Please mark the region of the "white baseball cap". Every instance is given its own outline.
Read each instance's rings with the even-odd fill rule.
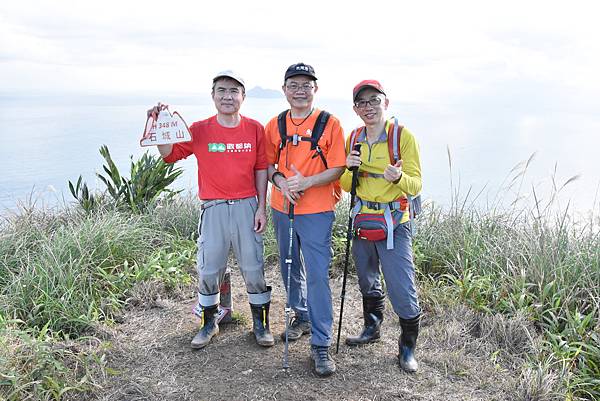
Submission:
[[[219,72],[213,79],[213,83],[215,82],[220,78],[227,77],[232,79],[236,81],[242,85],[245,89],[245,83],[242,77],[237,73],[231,70],[226,70]]]

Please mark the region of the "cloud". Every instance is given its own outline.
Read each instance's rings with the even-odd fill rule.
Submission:
[[[351,0],[341,7],[324,2],[308,1],[302,8],[285,6],[273,0],[254,2],[232,1],[225,7],[219,2],[188,3],[179,1],[168,3],[133,1],[78,2],[70,0],[56,3],[23,1],[0,4],[0,70],[12,91],[37,86],[40,90],[127,91],[144,91],[152,81],[155,90],[204,91],[214,71],[230,68],[242,71],[251,86],[278,88],[281,84],[283,72],[290,63],[304,61],[314,65],[319,75],[320,93],[325,96],[345,97],[357,80],[369,77],[381,79],[396,99],[425,102],[450,97],[459,97],[494,87],[495,83],[513,80],[531,80],[553,85],[557,82],[569,90],[587,90],[593,96],[600,86],[595,77],[600,66],[600,50],[595,40],[600,34],[586,2],[566,7],[537,1],[527,2],[508,1],[491,5],[468,1],[419,3],[383,2],[376,7],[382,19],[366,18],[364,4]]]

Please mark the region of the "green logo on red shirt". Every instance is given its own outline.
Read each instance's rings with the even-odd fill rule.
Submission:
[[[252,152],[252,144],[248,142],[242,142],[238,143],[208,143],[208,152],[226,152],[230,153],[247,152]]]
[[[209,143],[208,146],[208,151],[211,152],[225,152],[226,148],[226,145],[223,143]]]

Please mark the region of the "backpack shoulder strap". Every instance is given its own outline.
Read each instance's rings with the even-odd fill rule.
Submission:
[[[321,111],[319,115],[316,120],[315,124],[312,131],[310,140],[311,142],[311,150],[315,150],[315,154],[312,158],[319,156],[321,159],[326,169],[328,169],[328,164],[322,150],[318,144],[320,139],[323,134],[325,127],[331,115],[328,111]]]
[[[285,144],[287,140],[287,136],[286,119],[289,110],[285,110],[279,114],[277,118],[278,128],[280,136],[282,142],[282,146],[281,147],[285,146]]]
[[[318,145],[318,141],[319,141],[324,131],[326,125],[331,115],[328,111],[321,111],[317,118],[311,134],[311,150],[316,149]]]
[[[393,125],[393,129],[390,136],[390,130],[388,130],[388,139],[387,137],[389,155],[391,164],[395,164],[399,160],[401,159],[400,145],[400,141],[401,135],[403,128],[403,126],[399,125],[397,118],[393,117],[394,120]]]
[[[357,127],[351,132],[350,137],[349,143],[349,147],[347,150],[348,153],[353,149],[358,140],[358,138],[363,128],[364,127]]]
[[[394,127],[391,137],[388,131],[388,147],[391,163],[394,164],[401,159],[400,141],[403,128],[403,126],[398,124],[398,120],[394,116]],[[406,197],[409,204],[409,217],[411,236],[413,236],[416,230],[414,222],[414,218],[421,213],[421,198],[420,194],[413,196],[407,194]]]
[[[289,110],[285,110],[278,115],[277,119],[278,129],[281,141],[279,146],[276,160],[276,164],[279,164],[280,155],[282,150],[285,146],[287,142],[287,135],[286,118]]]
[[[278,115],[278,128],[281,141],[279,147],[277,158],[277,162],[278,164],[282,149],[284,149],[287,143],[288,138],[293,140],[295,145],[298,143],[295,141],[310,141],[311,145],[310,149],[316,151],[312,158],[319,156],[327,169],[328,167],[326,159],[318,143],[322,135],[331,115],[328,111],[321,111],[318,116],[312,130],[311,137],[301,137],[296,134],[293,136],[288,136],[287,133],[286,120],[289,110],[286,110]]]

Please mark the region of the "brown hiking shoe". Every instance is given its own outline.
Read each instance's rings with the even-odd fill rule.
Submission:
[[[296,316],[291,319],[291,322],[288,328],[288,341],[295,341],[301,338],[301,336],[306,334],[310,334],[311,330],[311,323],[308,321],[299,320],[297,316]],[[285,331],[281,333],[281,339],[285,341],[286,335]]]

